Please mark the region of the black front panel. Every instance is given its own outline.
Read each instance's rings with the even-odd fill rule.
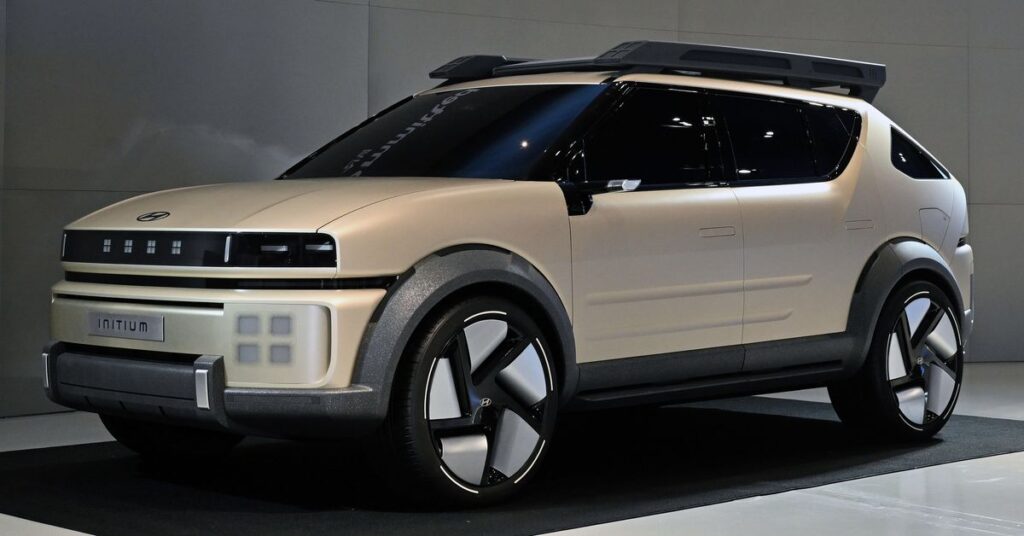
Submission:
[[[336,249],[333,238],[328,235],[311,233],[244,233],[157,231],[66,231],[62,248],[62,260],[66,262],[147,265],[219,267],[332,267],[336,265]]]

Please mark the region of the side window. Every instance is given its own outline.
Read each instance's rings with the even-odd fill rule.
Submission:
[[[891,159],[894,166],[903,173],[915,179],[940,179],[949,178],[945,170],[909,139],[895,129],[891,129]]]
[[[828,105],[806,103],[803,107],[811,134],[815,171],[818,176],[824,178],[841,171],[847,162],[860,129],[860,115],[855,112]]]
[[[687,91],[638,87],[632,89],[613,114],[601,123],[585,140],[587,181],[604,181],[624,179],[641,179],[641,186],[703,183],[711,180],[707,138],[709,129],[703,124],[700,112],[702,95]]]
[[[737,182],[786,179],[795,181],[812,180],[817,177],[808,129],[799,104],[766,98],[731,96],[715,96],[717,115],[728,133],[735,165]]]

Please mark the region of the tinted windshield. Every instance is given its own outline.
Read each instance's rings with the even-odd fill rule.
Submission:
[[[284,178],[310,178],[352,176],[411,176],[508,179],[533,178],[532,173],[547,151],[572,122],[608,86],[600,85],[526,85],[469,89],[428,94],[413,97],[343,135],[285,174]]]

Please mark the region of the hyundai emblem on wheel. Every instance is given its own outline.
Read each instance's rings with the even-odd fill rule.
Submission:
[[[150,222],[154,221],[161,220],[168,217],[170,213],[166,211],[155,211],[142,214],[137,217],[137,221],[146,222]]]

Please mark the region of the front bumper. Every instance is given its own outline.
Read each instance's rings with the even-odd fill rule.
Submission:
[[[44,386],[48,397],[56,403],[81,410],[174,424],[227,431],[243,434],[283,437],[353,437],[372,431],[383,419],[387,407],[378,390],[356,384],[336,389],[283,389],[226,387],[224,357],[211,355],[163,360],[150,359],[148,354],[141,358],[53,341],[43,349]]]

